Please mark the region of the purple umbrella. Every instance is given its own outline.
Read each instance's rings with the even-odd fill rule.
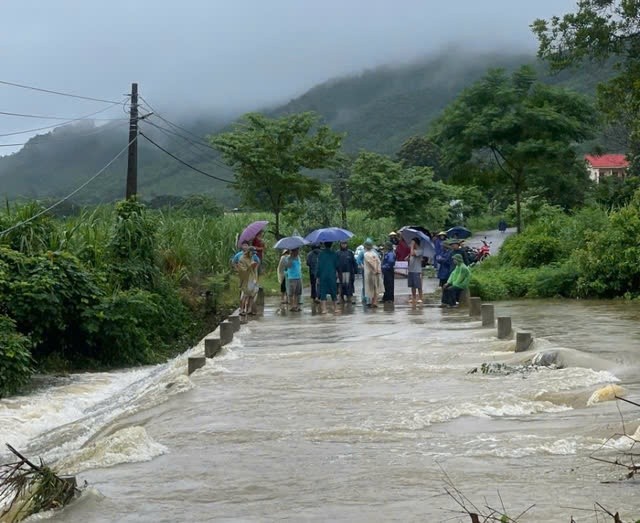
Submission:
[[[269,222],[267,221],[256,221],[247,226],[240,235],[238,239],[237,246],[240,247],[243,242],[246,241],[251,242],[255,238],[257,234],[265,229]]]

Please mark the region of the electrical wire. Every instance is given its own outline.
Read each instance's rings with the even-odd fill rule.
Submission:
[[[27,219],[12,226],[0,232],[0,237],[1,237],[18,228],[34,220],[50,211],[76,194],[99,176],[121,156],[137,138],[137,137],[131,140],[123,149],[93,176],[69,194],[57,202]]]
[[[0,111],[0,115],[15,117],[31,118],[35,119],[50,120],[75,120],[88,119],[83,117],[77,118],[63,117],[43,115],[39,115],[19,113]],[[92,120],[101,121],[116,121],[116,120],[120,121],[126,118],[92,118]]]
[[[0,80],[0,84],[31,90],[45,93],[85,100],[92,101],[116,104],[121,102],[114,102],[116,101],[84,96],[75,94],[52,90],[30,86],[7,81]]]
[[[153,145],[180,163],[193,170],[208,177],[228,184],[235,185],[236,183],[235,181],[224,179],[211,174],[201,170],[197,168],[185,161],[181,159],[158,144],[150,138],[140,131],[140,135],[142,136]]]
[[[139,97],[148,107],[154,114],[156,116],[169,125],[176,128],[181,130],[194,137],[198,140],[201,140],[201,137],[181,126],[172,122],[169,120],[161,116],[161,114],[157,112],[145,98],[140,95]],[[199,142],[204,145],[211,148],[210,145],[203,142]]]
[[[143,122],[156,128],[162,132],[167,136],[172,139],[177,136],[188,142],[190,145],[197,146],[198,144],[185,137],[181,135],[147,120]],[[208,158],[207,161],[212,163],[217,166],[227,171],[232,174],[236,173],[227,165],[218,161],[217,159],[213,158]],[[214,148],[209,146],[208,148],[217,152],[219,152]],[[202,152],[200,149],[196,152]]]
[[[116,105],[119,105],[123,102],[119,101],[121,102],[116,102],[100,110],[78,118],[73,119],[63,122],[47,126],[19,131],[12,132],[8,133],[0,134],[0,137],[12,136],[21,134],[25,134],[42,130],[46,130],[65,125],[82,120],[86,120],[95,115],[99,114],[108,110]]]

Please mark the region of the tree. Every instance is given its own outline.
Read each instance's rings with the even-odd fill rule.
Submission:
[[[627,127],[630,133],[628,155],[632,164],[631,171],[640,175],[640,2],[636,0],[580,0],[577,5],[577,12],[566,14],[561,18],[556,16],[547,21],[538,18],[531,26],[539,41],[538,57],[548,60],[554,70],[561,70],[588,60],[604,63],[611,60],[618,73],[614,78],[598,86],[599,107],[609,122]]]
[[[353,165],[351,180],[351,186],[357,206],[367,211],[371,219],[386,216],[394,217],[398,225],[414,224],[416,223],[430,227],[444,227],[449,213],[449,203],[452,193],[450,188],[441,182],[433,180],[433,170],[428,167],[412,167],[404,170],[402,165],[385,156],[369,152],[362,152]]]
[[[572,145],[590,137],[596,121],[595,111],[586,97],[558,88],[536,82],[534,70],[530,67],[524,66],[509,76],[501,69],[492,70],[482,79],[462,92],[433,124],[431,138],[440,148],[444,162],[451,168],[458,168],[479,161],[489,162],[503,173],[510,182],[515,197],[518,232],[521,228],[520,207],[522,193],[526,186],[527,179],[545,172],[552,172],[564,177],[578,161]]]
[[[404,167],[431,167],[434,171],[436,178],[441,179],[445,178],[440,159],[440,153],[438,148],[432,141],[425,137],[421,136],[412,136],[405,141],[396,155],[397,159],[402,163]]]
[[[257,209],[272,211],[275,216],[275,235],[280,238],[280,215],[287,204],[295,200],[303,200],[319,193],[321,186],[319,181],[303,174],[301,169],[316,169],[330,166],[341,144],[342,136],[333,132],[326,126],[317,126],[319,116],[306,112],[272,119],[258,113],[247,113],[233,131],[210,137],[211,144],[222,152],[224,158],[236,172],[236,189],[240,194],[245,204]]]

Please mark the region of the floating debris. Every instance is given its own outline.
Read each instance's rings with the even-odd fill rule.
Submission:
[[[61,508],[66,505],[80,492],[76,484],[75,477],[61,477],[56,474],[40,460],[39,466],[31,462],[11,446],[6,444],[10,451],[18,458],[17,462],[0,465],[0,523],[17,523],[34,514],[44,511]]]

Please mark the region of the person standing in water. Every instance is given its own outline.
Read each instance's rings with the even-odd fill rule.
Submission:
[[[319,291],[319,298],[321,305],[321,313],[327,314],[327,295],[330,295],[333,303],[333,313],[337,311],[336,305],[337,297],[337,279],[340,275],[338,269],[338,256],[331,248],[333,242],[324,242],[324,248],[320,253],[318,257],[317,271],[317,275]]]
[[[280,284],[281,300],[281,304],[286,304],[288,300],[287,299],[288,294],[287,289],[286,266],[289,251],[285,249],[282,253],[278,264],[277,271],[278,280]]]
[[[411,290],[411,296],[410,303],[415,304],[421,304],[423,300],[422,279],[422,267],[423,251],[420,247],[420,241],[418,237],[411,239],[408,273],[408,285]]]
[[[317,269],[318,263],[318,258],[321,251],[320,250],[319,245],[316,244],[312,246],[312,250],[308,254],[306,259],[306,263],[309,269],[309,275],[311,291],[311,298],[315,303],[319,302],[318,295]]]
[[[348,247],[347,241],[340,241],[340,249],[337,253],[338,261],[339,283],[339,294],[343,303],[351,303],[354,292],[355,275],[357,271],[357,266],[354,254]]]
[[[284,264],[287,284],[288,298],[289,296],[290,311],[295,312],[301,311],[300,305],[300,298],[302,294],[302,270],[301,261],[299,255],[299,249],[292,249]]]
[[[384,289],[383,302],[394,302],[395,267],[396,259],[393,243],[387,242],[385,245],[385,253],[382,262],[382,269]]]
[[[241,295],[240,306],[240,315],[253,314],[252,310],[253,300],[258,291],[258,269],[260,262],[253,248],[249,247],[248,242],[242,244],[243,253],[238,260],[235,266],[239,277]]]
[[[381,264],[380,258],[377,252],[373,250],[373,242],[369,237],[364,243],[364,273],[363,278],[364,292],[367,300],[365,305],[375,308],[377,307],[378,296],[380,288]]]

